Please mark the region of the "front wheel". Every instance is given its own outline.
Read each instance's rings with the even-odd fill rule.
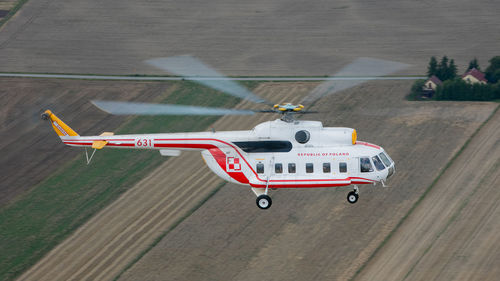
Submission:
[[[352,191],[348,193],[347,197],[347,201],[352,204],[356,203],[358,201],[359,195],[354,191]]]
[[[267,209],[271,207],[272,203],[272,201],[270,197],[266,195],[261,195],[257,197],[256,202],[257,206],[261,209]]]

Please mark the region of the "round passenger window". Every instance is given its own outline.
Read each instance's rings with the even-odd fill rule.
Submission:
[[[308,131],[304,130],[299,130],[295,135],[295,137],[296,141],[302,144],[307,143],[309,141],[310,137],[310,133]]]

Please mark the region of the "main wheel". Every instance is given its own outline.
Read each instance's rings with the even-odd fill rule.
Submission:
[[[356,203],[358,201],[359,195],[354,191],[352,191],[348,193],[347,197],[347,201],[352,204]]]
[[[272,201],[270,197],[266,195],[261,195],[257,197],[256,202],[257,206],[261,209],[267,209],[271,207],[272,203]]]

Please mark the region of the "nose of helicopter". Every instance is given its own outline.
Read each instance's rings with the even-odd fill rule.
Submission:
[[[395,165],[393,162],[392,164],[388,169],[388,171],[386,179],[389,179],[395,172]]]

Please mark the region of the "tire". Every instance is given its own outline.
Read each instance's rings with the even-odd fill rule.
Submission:
[[[356,203],[358,200],[359,196],[356,192],[352,191],[348,193],[347,197],[347,201],[352,204]]]
[[[256,202],[257,206],[261,209],[267,209],[271,207],[272,203],[272,201],[270,197],[266,195],[261,195],[257,197]]]

